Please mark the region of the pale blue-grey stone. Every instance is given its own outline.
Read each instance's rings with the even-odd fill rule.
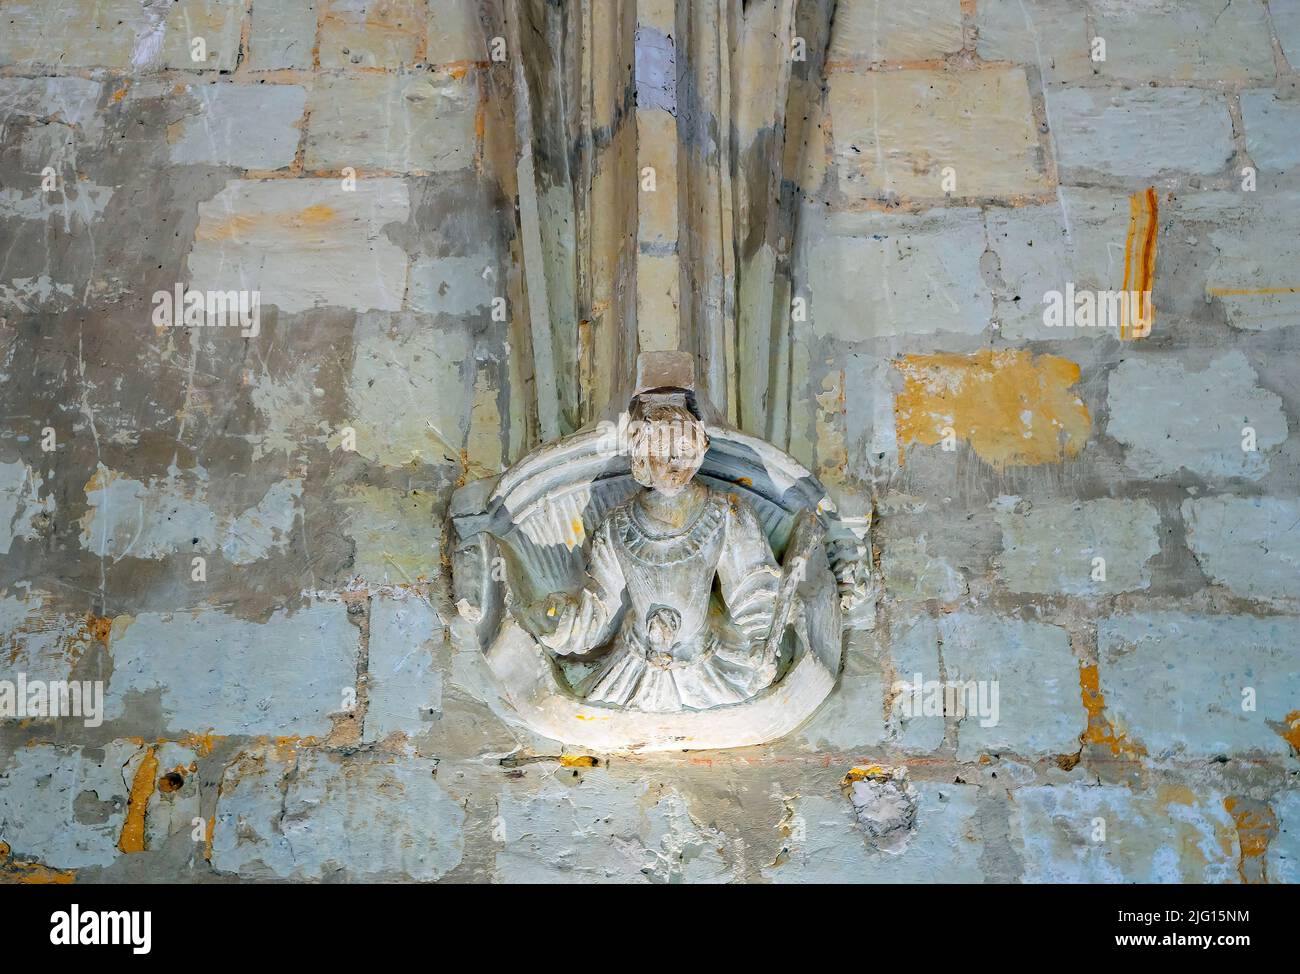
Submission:
[[[1277,821],[1277,832],[1270,842],[1265,857],[1265,874],[1271,883],[1300,884],[1300,790],[1291,789],[1280,793],[1270,802]]]
[[[1164,174],[1185,173],[1207,175],[1221,172],[1234,155],[1232,125],[1225,97],[1217,92],[1193,88],[1166,87],[1137,89],[1050,87],[1047,92],[1047,109],[1061,168],[1091,170],[1122,177],[1149,178]]]
[[[1300,322],[1300,293],[1295,293],[1295,268],[1300,265],[1300,236],[1293,231],[1300,222],[1300,192],[1272,189],[1251,193],[1227,192],[1217,213],[1205,215],[1210,224],[1206,234],[1214,249],[1214,258],[1207,272],[1206,298],[1221,305],[1231,326],[1256,331],[1293,327]]]
[[[1095,63],[1102,76],[1125,80],[1158,81],[1202,80],[1224,82],[1273,77],[1274,67],[1267,16],[1260,0],[1096,0],[1093,5],[1093,32],[1106,41],[1105,58]]]
[[[942,332],[979,334],[987,328],[992,309],[992,297],[978,263],[985,244],[983,221],[979,210],[956,209],[920,217],[874,215],[847,217],[828,226],[829,233],[814,244],[808,258],[811,293],[811,323],[816,334],[851,341],[888,336]]]
[[[352,75],[320,78],[312,90],[305,162],[310,169],[375,168],[398,172],[413,171],[444,172],[472,166],[477,143],[476,118],[478,91],[473,81],[423,73]]]
[[[1023,593],[1060,594],[1094,598],[1107,594],[1146,589],[1150,584],[1149,560],[1159,552],[1158,528],[1161,518],[1151,503],[1138,499],[1100,499],[1085,501],[1035,503],[1026,513],[1000,512],[995,517],[1002,529],[1003,550],[996,560],[1010,590]]]
[[[1259,386],[1257,374],[1243,353],[1232,349],[1198,369],[1172,357],[1128,356],[1109,375],[1107,434],[1127,447],[1125,466],[1143,476],[1160,478],[1184,470],[1209,479],[1240,477],[1259,480],[1269,469],[1268,450],[1286,441],[1288,428],[1280,396]],[[1248,426],[1254,430],[1257,450],[1243,450],[1243,429]]]
[[[548,776],[530,791],[523,782],[503,790],[497,801],[498,814],[493,827],[493,838],[498,844],[495,860],[495,878],[497,882],[561,884],[612,883],[722,882],[733,880],[739,856],[731,840],[715,829],[695,823],[683,799],[672,791],[643,809],[648,784],[642,780],[615,778],[602,769],[590,769],[577,778]]]
[[[230,166],[246,169],[273,170],[290,166],[294,161],[300,134],[297,124],[303,116],[307,95],[306,88],[294,85],[251,85],[220,83],[191,86],[188,91],[197,104],[196,112],[186,115],[180,123],[179,134],[171,146],[170,157],[173,163]]]
[[[903,601],[917,601],[933,599],[943,602],[952,602],[965,594],[967,588],[963,575],[943,558],[929,552],[926,538],[923,534],[916,538],[895,538],[883,544],[881,556],[881,564],[887,595]]]
[[[1286,171],[1300,165],[1300,101],[1279,99],[1273,90],[1252,90],[1242,92],[1240,96],[1242,117],[1244,124],[1247,150],[1253,162],[1261,169],[1267,171]]]
[[[174,733],[215,733],[233,735],[326,736],[333,727],[329,715],[344,710],[346,691],[356,689],[359,636],[342,603],[316,602],[291,613],[279,609],[264,623],[246,620],[214,609],[140,614],[109,644],[114,666],[105,703],[109,720],[127,716],[132,695],[159,693],[165,726]]]
[[[890,650],[896,683],[889,688],[892,697],[887,724],[891,739],[906,751],[931,752],[942,746],[945,734],[945,718],[943,713],[926,713],[924,707],[918,707],[917,686],[940,679],[939,629],[935,619],[923,616],[915,619],[899,620],[891,627]]]
[[[412,310],[433,314],[464,315],[478,314],[490,309],[499,289],[495,261],[483,254],[460,257],[428,257],[416,259],[411,269],[408,302]]]
[[[1086,719],[1080,700],[1078,662],[1071,648],[1068,631],[1057,626],[957,611],[938,620],[946,681],[954,686],[956,702],[965,702],[966,713],[959,718],[957,756],[960,761],[976,760],[981,753],[1007,753],[1027,757],[1076,752]]]
[[[911,786],[917,798],[914,830],[896,853],[872,849],[848,798],[811,795],[796,799],[788,823],[787,854],[763,870],[763,876],[773,883],[790,884],[851,883],[978,883],[984,880],[979,862],[984,846],[976,821],[977,786],[918,781]]]
[[[255,879],[276,878],[311,882],[334,877],[352,881],[407,879],[426,882],[439,879],[460,863],[464,853],[464,810],[436,780],[437,761],[412,755],[344,754],[305,748],[288,755],[271,746],[242,754],[226,769],[216,810],[212,844],[212,866],[217,871]]]
[[[1126,786],[1073,783],[1022,788],[1014,793],[1010,838],[1024,862],[1023,883],[1210,883],[1235,881],[1239,851],[1235,825],[1223,806],[1223,794],[1202,792],[1190,801],[1182,790],[1169,794],[1135,793]]]
[[[1110,721],[1154,757],[1197,758],[1262,754],[1277,759],[1291,754],[1290,747],[1277,728],[1300,698],[1300,667],[1296,666],[1296,646],[1300,644],[1300,620],[1290,617],[1206,616],[1172,612],[1112,616],[1098,623],[1099,680]]]
[[[1240,597],[1293,606],[1300,597],[1300,504],[1293,498],[1211,496],[1185,500],[1182,505],[1182,515],[1187,528],[1188,545],[1208,578],[1227,587]]]
[[[18,748],[0,771],[0,838],[10,846],[15,859],[38,861],[51,868],[72,869],[110,864],[118,856],[118,842],[126,817],[130,783],[124,776],[124,768],[142,746],[130,741],[113,741],[102,748],[44,745]]]
[[[296,0],[292,3],[263,3],[255,5],[252,12],[248,58],[251,69],[259,71],[285,69],[311,69],[313,65],[313,49],[315,45],[318,15],[315,0]]]
[[[1284,54],[1293,69],[1300,68],[1300,0],[1270,0],[1269,10],[1277,38]]]
[[[363,741],[379,741],[396,731],[411,737],[424,732],[441,713],[442,679],[434,657],[441,647],[444,630],[441,621],[427,599],[411,593],[403,597],[376,597],[371,607],[368,661],[368,702],[364,723]]]
[[[797,732],[798,738],[814,749],[846,751],[879,744],[885,737],[884,710],[885,678],[875,646],[865,634],[855,631],[851,637],[846,650],[843,669],[836,687],[818,710]]]

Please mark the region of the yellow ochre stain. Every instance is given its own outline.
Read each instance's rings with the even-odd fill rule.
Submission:
[[[1239,875],[1244,883],[1266,883],[1266,856],[1271,839],[1276,831],[1276,816],[1271,807],[1261,801],[1235,796],[1229,796],[1224,799],[1224,807],[1236,824],[1240,850]]]
[[[1288,742],[1295,752],[1300,756],[1300,709],[1288,713],[1285,718],[1285,724],[1283,728],[1278,730],[1279,735]]]
[[[1209,287],[1206,294],[1214,297],[1233,296],[1268,296],[1300,293],[1300,287],[1279,287],[1243,288]]]
[[[155,788],[158,764],[155,748],[149,747],[137,771],[131,786],[126,819],[119,840],[118,847],[122,853],[137,853],[145,850],[145,819],[148,802]]]
[[[892,778],[892,773],[887,769],[879,765],[872,765],[867,767],[853,767],[846,773],[841,782],[841,786],[847,786],[857,781],[877,779],[887,779]]]
[[[1054,463],[1079,455],[1091,432],[1091,415],[1079,395],[1071,390],[1081,377],[1079,365],[1064,358],[1047,354],[1035,356],[1027,350],[984,350],[968,355],[942,353],[910,355],[892,363],[904,375],[904,386],[894,403],[900,464],[908,444],[935,445],[951,436],[967,441],[975,453],[993,468]]]
[[[1149,336],[1154,322],[1154,310],[1149,297],[1154,285],[1158,230],[1158,197],[1154,186],[1130,196],[1130,219],[1125,248],[1123,291],[1127,294],[1143,295],[1137,315],[1132,300],[1122,303],[1122,317],[1119,328],[1119,338],[1124,341]]]
[[[1082,743],[1109,747],[1114,757],[1133,758],[1147,753],[1141,745],[1129,740],[1126,734],[1118,733],[1105,713],[1105,699],[1099,687],[1099,673],[1097,665],[1081,665],[1079,675],[1082,702],[1087,714],[1086,728],[1080,737]]]
[[[596,767],[599,763],[597,758],[589,755],[583,755],[561,754],[559,762],[562,767]]]
[[[0,840],[0,884],[32,885],[55,884],[72,884],[75,880],[74,872],[66,870],[56,870],[39,863],[11,860],[11,846]]]

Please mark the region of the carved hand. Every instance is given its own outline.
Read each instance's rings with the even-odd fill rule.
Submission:
[[[557,652],[562,652],[571,636],[573,625],[577,615],[577,603],[568,593],[556,592],[524,608],[522,618],[525,628],[544,645]]]

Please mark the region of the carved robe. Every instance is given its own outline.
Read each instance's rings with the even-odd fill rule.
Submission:
[[[650,521],[637,496],[609,513],[594,535],[586,583],[575,610],[542,642],[559,653],[585,653],[614,638],[609,656],[579,689],[590,701],[652,712],[695,710],[741,702],[769,686],[775,675],[775,662],[762,660],[762,644],[770,629],[780,574],[765,534],[751,507],[736,498],[711,489],[696,514],[681,530],[666,533]],[[716,576],[725,610],[711,597]]]

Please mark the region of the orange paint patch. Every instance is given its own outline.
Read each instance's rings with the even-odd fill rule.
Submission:
[[[155,748],[150,747],[141,762],[132,784],[128,801],[127,816],[119,840],[118,847],[122,853],[136,853],[145,851],[145,819],[148,801],[155,790],[158,764]]]
[[[1297,755],[1300,755],[1300,709],[1287,713],[1284,722],[1280,727],[1276,723],[1270,722],[1280,736],[1290,745]]]
[[[72,884],[75,880],[75,874],[71,871],[55,870],[38,863],[11,860],[11,847],[6,843],[0,841],[0,884]]]
[[[892,778],[891,771],[879,765],[872,765],[868,767],[853,767],[846,773],[841,782],[841,787],[846,787],[857,781],[878,779],[885,780]]]
[[[222,739],[209,732],[201,735],[197,734],[187,735],[181,739],[180,743],[194,751],[199,757],[207,757],[212,753],[216,743]]]
[[[1080,738],[1081,742],[1110,748],[1112,756],[1130,759],[1145,755],[1145,749],[1140,745],[1129,740],[1126,734],[1118,733],[1105,713],[1105,699],[1099,688],[1099,674],[1097,665],[1082,665],[1080,671],[1081,699],[1087,715],[1087,725]]]
[[[983,350],[970,355],[947,354],[911,355],[893,363],[905,377],[904,389],[895,399],[895,413],[901,464],[907,444],[937,445],[949,435],[967,441],[978,456],[996,469],[1058,462],[1081,453],[1091,431],[1091,416],[1078,394],[1070,390],[1081,377],[1079,365],[1055,355],[1034,356],[1025,350]]]
[[[110,617],[87,614],[86,619],[87,628],[93,638],[102,643],[107,643],[112,626],[112,621]]]
[[[1240,850],[1239,875],[1244,883],[1267,883],[1265,868],[1266,856],[1270,842],[1277,830],[1276,816],[1270,806],[1264,802],[1239,796],[1230,796],[1224,799],[1224,806],[1236,824]]]
[[[1155,270],[1158,230],[1158,197],[1153,186],[1130,197],[1130,223],[1126,240],[1123,288],[1124,293],[1149,296],[1153,290]],[[1121,341],[1145,337],[1150,334],[1154,321],[1154,309],[1148,296],[1135,310],[1131,301],[1125,301],[1118,334]]]

